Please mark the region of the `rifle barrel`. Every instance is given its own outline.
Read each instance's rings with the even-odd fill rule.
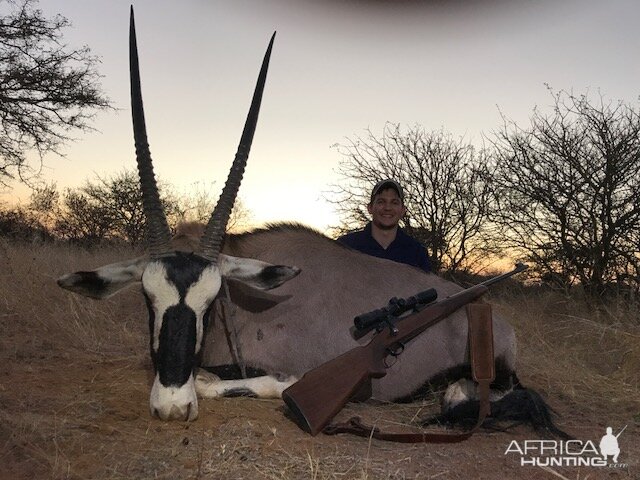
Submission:
[[[493,277],[479,284],[482,285],[489,286],[499,282],[516,274],[528,270],[528,265],[521,263],[517,263],[512,271]]]

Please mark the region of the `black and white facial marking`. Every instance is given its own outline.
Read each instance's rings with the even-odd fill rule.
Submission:
[[[150,347],[155,373],[155,378],[150,397],[150,413],[163,419],[196,420],[198,413],[194,373],[202,343],[209,309],[221,286],[221,276],[225,276],[230,283],[231,298],[247,311],[264,311],[288,299],[288,295],[281,296],[265,293],[300,274],[300,268],[278,265],[272,265],[258,260],[234,257],[221,254],[217,264],[191,253],[176,252],[155,260],[142,257],[106,265],[92,271],[84,271],[66,274],[58,279],[58,286],[79,294],[98,299],[107,298],[130,285],[141,282],[149,311]]]
[[[151,354],[156,374],[150,397],[150,412],[164,420],[176,419],[192,421],[199,415],[194,380],[194,370],[197,365],[197,356],[200,351],[208,311],[220,288],[221,278],[218,266],[198,256],[179,252],[173,255],[149,263],[142,276],[142,284],[149,311],[150,338]]]

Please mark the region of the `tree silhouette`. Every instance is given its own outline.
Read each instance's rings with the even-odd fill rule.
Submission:
[[[0,0],[0,9],[9,9],[0,18],[0,184],[6,184],[8,179],[16,176],[25,181],[34,170],[27,160],[27,152],[35,152],[42,163],[43,156],[48,153],[61,154],[61,146],[72,139],[72,132],[90,129],[89,122],[97,110],[109,107],[109,100],[101,93],[97,69],[98,58],[92,56],[89,47],[71,48],[63,43],[62,30],[69,26],[69,21],[60,15],[47,19],[41,11],[35,8],[36,0],[13,1],[9,0]]]
[[[568,285],[578,282],[594,293],[601,293],[610,282],[639,285],[640,261],[639,245],[640,231],[640,111],[622,102],[591,101],[587,96],[575,96],[566,92],[552,93],[555,107],[551,115],[534,110],[529,128],[521,128],[506,119],[502,130],[496,133],[494,142],[496,168],[492,182],[498,209],[494,220],[501,225],[505,246],[517,249],[531,260],[541,276]]]

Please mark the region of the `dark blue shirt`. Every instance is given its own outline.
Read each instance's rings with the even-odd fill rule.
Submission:
[[[398,228],[396,237],[390,245],[385,249],[374,239],[371,232],[372,226],[369,222],[364,230],[347,234],[337,239],[337,241],[360,252],[380,258],[388,259],[396,262],[403,263],[417,267],[427,272],[431,272],[431,265],[423,245],[405,233],[402,229]]]

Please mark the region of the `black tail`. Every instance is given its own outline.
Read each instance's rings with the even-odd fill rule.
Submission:
[[[557,413],[551,409],[540,395],[536,391],[519,386],[499,400],[491,403],[491,416],[484,421],[483,428],[496,431],[505,431],[522,424],[530,425],[538,434],[544,437],[558,437],[564,439],[571,439],[572,437],[557,427],[552,419]],[[423,420],[423,425],[429,425],[438,424],[452,427],[457,426],[467,429],[472,428],[478,420],[479,400],[470,400],[459,404],[442,414]]]

